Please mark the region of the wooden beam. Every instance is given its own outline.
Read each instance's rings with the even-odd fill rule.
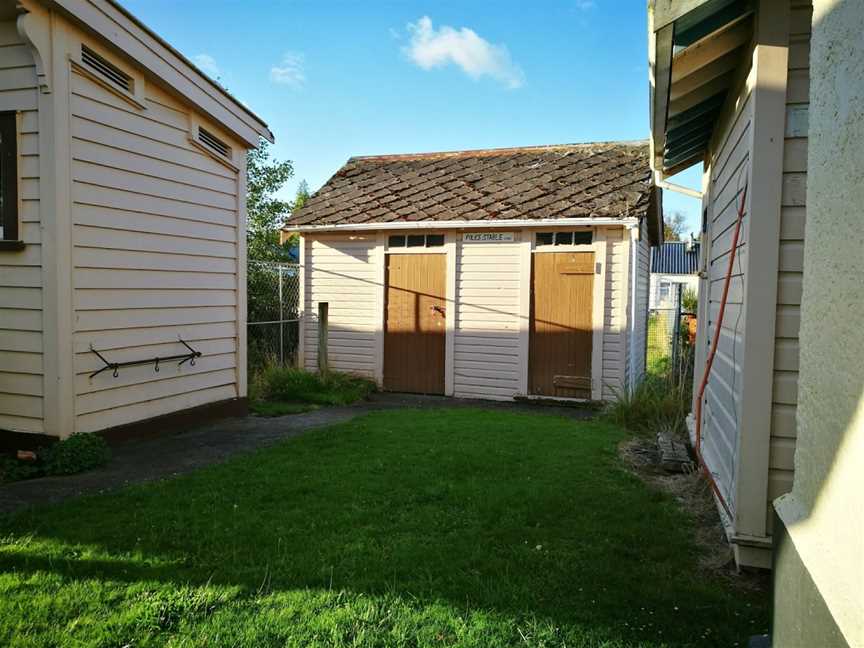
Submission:
[[[748,13],[679,52],[673,57],[672,66],[671,83],[674,84],[750,41],[752,36],[751,14]]]
[[[329,371],[328,354],[329,320],[329,302],[319,302],[318,307],[318,338],[317,361],[319,374],[326,375]]]
[[[668,112],[669,116],[673,117],[682,113],[727,90],[731,85],[733,73],[731,72],[725,75],[718,77],[699,87],[687,94],[673,101],[670,101]]]
[[[680,172],[704,160],[704,151],[698,152],[692,157],[668,168],[664,169],[663,173],[663,177],[666,178],[674,176]]]
[[[710,2],[712,0],[653,0],[649,4],[649,13],[653,16],[654,26],[654,30],[659,30],[669,25],[682,16]]]
[[[713,114],[721,109],[725,95],[718,95],[680,114],[668,119],[668,127],[670,131],[679,129],[695,120],[703,118],[707,114]]]
[[[655,168],[662,168],[662,156],[665,145],[665,136],[669,97],[672,59],[672,41],[674,29],[674,25],[670,24],[654,35],[652,83],[651,92],[651,131]]]
[[[674,83],[670,89],[670,101],[674,101],[686,95],[714,79],[733,71],[740,64],[742,52],[736,48],[693,74],[685,77]]]
[[[711,3],[704,5],[698,9],[687,14],[675,22],[675,46],[687,47],[707,35],[718,30],[728,23],[733,21],[746,12],[751,10],[751,0],[715,0]]]

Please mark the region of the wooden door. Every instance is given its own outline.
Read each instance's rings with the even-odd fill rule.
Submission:
[[[555,397],[591,398],[591,357],[593,341],[592,314],[593,302],[594,252],[546,252],[533,254],[529,365],[529,390],[531,394]]]
[[[443,394],[445,385],[446,311],[446,254],[388,254],[386,262],[386,286],[384,364],[384,388],[391,391],[431,394]]]

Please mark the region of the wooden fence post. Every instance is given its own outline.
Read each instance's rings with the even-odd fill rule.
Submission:
[[[328,333],[329,325],[328,320],[329,306],[328,302],[319,302],[318,307],[318,369],[320,374],[324,374],[328,373]]]

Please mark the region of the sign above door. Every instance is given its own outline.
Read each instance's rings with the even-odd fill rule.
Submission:
[[[477,232],[473,233],[463,233],[463,242],[482,243],[511,243],[515,241],[515,234],[512,232]]]

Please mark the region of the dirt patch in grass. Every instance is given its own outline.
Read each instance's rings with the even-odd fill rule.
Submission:
[[[278,417],[305,413],[317,410],[319,406],[313,404],[288,402],[252,401],[248,407],[255,415],[265,417]]]
[[[699,568],[728,582],[731,586],[750,592],[762,592],[767,595],[770,588],[770,580],[768,572],[760,570],[738,570],[708,483],[697,469],[690,473],[670,473],[662,468],[656,442],[646,438],[631,438],[620,443],[618,447],[619,454],[631,472],[651,486],[672,495],[679,504],[683,512],[693,520],[694,539],[699,551]]]

